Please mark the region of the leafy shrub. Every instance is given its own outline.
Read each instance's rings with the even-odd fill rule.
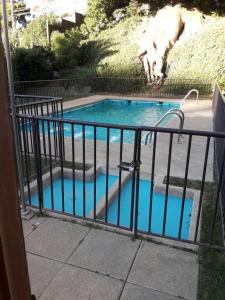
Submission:
[[[81,27],[82,32],[86,35],[93,35],[100,32],[102,30],[106,29],[112,18],[113,14],[113,12],[117,9],[123,8],[127,6],[130,1],[128,0],[93,0],[88,2],[88,8],[87,13],[85,18],[85,22]]]
[[[130,0],[130,1],[129,5],[123,8],[117,9],[113,12],[112,17],[112,25],[114,25],[118,23],[122,20],[126,18],[141,16],[147,15],[146,14],[146,10],[141,7],[140,2],[139,4],[137,0]]]
[[[37,48],[28,49],[24,48],[17,48],[13,50],[12,58],[14,77],[15,80],[20,81],[24,81],[44,79],[51,79],[53,70],[51,60],[51,54],[47,51],[39,47]]]
[[[99,76],[103,76],[111,77],[109,76],[124,77],[135,77],[141,74],[142,67],[138,60],[137,55],[138,51],[137,38],[137,28],[139,23],[141,19],[137,16],[133,17],[127,18],[116,25],[112,28],[104,31],[99,34],[98,37],[91,41],[97,44],[101,44],[100,51],[96,51],[97,53],[97,59],[93,60],[96,65],[96,72]]]
[[[127,16],[127,12],[126,8],[120,8],[122,9],[117,9],[113,12],[112,17],[113,19],[112,24],[114,25],[119,22]]]
[[[69,68],[78,65],[80,58],[80,43],[82,38],[82,34],[78,31],[75,29],[71,29],[64,34],[57,31],[53,32],[51,36],[51,48],[56,58],[56,63],[59,69],[60,68],[65,68],[65,67]]]
[[[197,0],[148,0],[150,1],[142,0],[138,0],[138,2],[144,3],[148,2],[150,5],[152,11],[155,11],[165,6],[166,5],[170,5],[181,4],[186,7],[191,9],[192,8],[197,8],[201,10],[202,12],[207,13],[215,12],[223,15],[225,11],[225,4],[224,0]]]
[[[179,41],[171,51],[168,58],[168,63],[170,64],[169,73],[169,78],[176,78],[180,77],[187,78],[197,78],[203,80],[212,82],[221,78],[225,71],[225,59],[224,61],[225,53],[225,37],[224,33],[225,29],[225,18],[214,18],[206,24],[201,32],[194,36],[189,37],[182,41]]]
[[[27,48],[31,48],[35,46],[46,47],[48,47],[47,32],[46,26],[47,18],[46,16],[40,16],[29,23],[26,28],[23,29],[22,34],[21,42],[21,46]],[[48,16],[48,23],[53,24],[57,23],[57,18],[56,16],[52,14],[53,15]]]
[[[127,7],[127,16],[131,17],[139,14],[139,6],[138,1],[134,0],[131,0],[128,6]]]

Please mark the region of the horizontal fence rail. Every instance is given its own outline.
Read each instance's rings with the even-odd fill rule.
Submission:
[[[15,97],[15,103],[17,111],[17,113],[25,114],[29,115],[48,115],[48,113],[58,117],[60,116],[63,117],[63,98],[61,97],[50,97],[27,95],[20,95],[16,94]]]
[[[92,77],[90,78],[61,79],[55,80],[47,80],[31,81],[15,82],[14,86],[17,94],[48,95],[46,96],[62,97],[65,99],[79,98],[93,94],[117,94],[131,96],[170,98],[182,98],[192,89],[198,89],[200,97],[208,97],[212,95],[212,87],[211,83],[199,82],[197,80],[189,79],[167,79],[162,86],[153,85],[148,87],[144,78],[135,78],[113,77]]]
[[[202,216],[205,210],[206,194],[205,187],[212,171],[212,147],[215,139],[225,140],[225,133],[164,128],[128,126],[68,120],[48,114],[44,115],[31,115],[27,114],[17,114],[21,151],[23,158],[24,179],[26,186],[25,192],[28,205],[39,208],[40,212],[45,211],[51,211],[126,230],[132,232],[135,237],[141,234],[201,245],[223,248],[223,244],[217,240],[216,235],[219,229],[218,218],[220,211],[220,196],[223,189],[224,160],[225,153],[223,148],[219,179],[217,184],[213,185],[215,198],[211,200],[213,207],[208,216],[209,227],[202,237]],[[145,136],[148,131],[154,132],[151,146],[144,146],[143,141]],[[194,183],[198,185],[198,192],[194,191],[190,183],[192,176],[197,178]],[[180,144],[175,143],[177,134],[182,134],[184,143]],[[178,188],[174,182],[175,176],[181,177],[182,185]],[[116,134],[118,138],[118,143],[111,141]],[[164,174],[163,181],[159,180],[158,174]],[[129,135],[129,144],[124,138]]]

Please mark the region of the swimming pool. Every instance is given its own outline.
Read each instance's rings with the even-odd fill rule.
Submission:
[[[75,180],[74,184],[75,186],[75,207],[73,207],[73,180],[65,178],[63,181],[64,189],[64,209],[66,213],[73,213],[74,210],[77,216],[84,216],[83,205],[83,181],[79,180]],[[62,212],[62,182],[61,178],[60,178],[53,181],[53,198],[54,210]],[[85,212],[87,216],[90,213],[94,206],[94,181],[89,181],[91,182],[86,181],[85,186],[86,201],[85,206]],[[106,175],[100,174],[96,180],[96,205],[105,194],[106,186]],[[51,201],[51,186],[49,185],[43,189],[43,208],[49,209],[53,209]],[[109,175],[109,188],[111,188],[118,178],[117,176]],[[31,199],[31,204],[38,207],[38,194],[35,194]]]
[[[83,182],[79,180],[75,180],[75,209],[73,205],[73,179],[64,179],[64,211],[70,214],[74,214],[81,217],[84,217],[83,205]],[[149,220],[150,198],[150,190],[151,182],[148,180],[140,180],[139,191],[138,225],[138,230],[148,232]],[[168,198],[167,214],[166,218],[165,235],[171,237],[178,237],[181,208],[182,203],[181,198],[175,196],[169,195]],[[165,194],[154,193],[153,196],[152,208],[151,231],[153,233],[161,235],[163,231],[163,221],[165,202]],[[43,207],[54,211],[62,212],[62,182],[60,177],[53,182],[54,208],[52,207],[51,198],[51,186],[46,186],[43,190],[43,198],[44,200]],[[132,182],[130,179],[121,191],[120,214],[120,225],[128,229],[130,228],[131,210],[131,198]],[[185,200],[181,236],[182,239],[188,240],[192,213],[193,199],[187,197]],[[94,181],[88,182],[86,180],[85,189],[86,194],[85,201],[85,213],[87,217],[92,211],[94,207]],[[98,205],[100,201],[105,194],[106,186],[106,177],[104,174],[100,174],[97,178],[96,183],[96,205]],[[115,197],[108,209],[108,217],[107,222],[110,224],[117,224],[118,208],[118,197]],[[109,175],[109,191],[116,182],[119,176]],[[31,199],[31,204],[38,207],[38,194],[35,194]],[[98,219],[105,220],[105,216],[99,216]]]
[[[177,103],[163,102],[136,101],[108,99],[91,105],[83,106],[84,107],[70,109],[64,112],[64,119],[79,121],[95,122],[100,123],[106,123],[118,125],[143,126],[154,126],[161,117],[169,110],[173,108],[178,108],[181,106]],[[120,142],[120,130],[110,128],[109,137],[110,142]],[[124,134],[123,139],[125,143],[134,143],[134,131],[124,130]],[[96,136],[98,140],[106,140],[107,136],[107,129],[98,127]],[[94,135],[94,128],[91,126],[85,126],[85,139],[93,139]],[[74,125],[74,138],[83,138],[82,126],[78,125]],[[71,137],[72,133],[71,126],[70,124],[64,124],[64,133],[65,137]],[[172,118],[169,115],[168,118],[162,122],[162,126],[167,124],[167,122]]]
[[[150,199],[150,192],[151,182],[147,180],[140,180],[139,187],[138,219],[138,223],[137,228],[142,231],[148,232],[149,221]],[[179,225],[181,213],[181,207],[182,203],[181,198],[175,196],[169,195],[168,199],[166,220],[165,235],[177,238],[179,231]],[[152,209],[151,230],[152,234],[153,233],[161,235],[163,231],[163,222],[165,202],[165,194],[153,193]],[[131,191],[132,181],[130,180],[125,186],[122,190],[121,194],[120,211],[121,211],[120,218],[120,225],[129,228],[130,224],[131,198]],[[191,218],[193,200],[189,198],[185,198],[184,211],[182,225],[181,238],[188,240]],[[118,198],[116,198],[111,205],[108,210],[108,222],[113,224],[117,224]]]

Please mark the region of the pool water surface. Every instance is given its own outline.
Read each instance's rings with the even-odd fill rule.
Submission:
[[[64,209],[66,213],[73,213],[73,179],[63,179],[64,191]],[[74,180],[75,192],[75,214],[79,216],[84,216],[83,203],[83,181],[79,180]],[[53,182],[53,187],[54,210],[62,212],[62,179],[58,179]],[[94,182],[92,181],[90,182],[86,181],[85,186],[86,201],[85,208],[85,214],[88,215],[94,207]],[[106,186],[106,176],[102,174],[97,177],[96,182],[96,202],[98,203],[105,194]],[[43,189],[43,208],[49,209],[53,209],[51,199],[51,186],[49,185]],[[109,175],[109,190],[118,178],[117,176]],[[31,204],[38,207],[38,194],[35,194],[31,200]]]
[[[151,185],[150,181],[144,180],[140,180],[139,187],[138,219],[138,229],[145,232],[148,232],[149,222],[150,200],[150,189]],[[168,198],[167,211],[166,218],[165,235],[172,237],[178,237],[181,212],[181,207],[182,203],[181,198],[174,196],[169,195]],[[163,222],[165,202],[165,194],[153,193],[152,209],[151,228],[151,232],[162,235],[163,230]],[[130,223],[131,199],[131,191],[132,181],[130,180],[125,186],[121,192],[120,215],[120,225],[125,227],[129,227]],[[192,207],[193,200],[187,197],[185,200],[181,236],[182,239],[188,239],[191,219]],[[118,199],[117,197],[110,207],[108,211],[108,222],[113,224],[117,224]]]
[[[68,120],[92,122],[113,124],[116,125],[141,126],[154,126],[163,115],[169,110],[173,108],[178,108],[181,106],[177,103],[163,102],[131,101],[127,100],[118,100],[108,99],[92,105],[82,106],[84,107],[70,109],[64,112],[63,118]],[[109,142],[120,142],[121,131],[118,129],[110,129],[109,134]],[[123,141],[126,143],[134,143],[134,131],[130,130],[124,130],[123,135]],[[107,128],[97,127],[96,134],[97,139],[105,141],[107,138]],[[94,139],[94,126],[85,126],[85,139]],[[74,125],[74,138],[83,138],[82,125]],[[71,137],[72,133],[72,124],[64,124],[64,133],[65,137]],[[162,122],[162,126],[166,125],[171,118],[171,115]]]
[[[140,180],[139,193],[138,222],[138,229],[147,233],[149,224],[150,196],[150,191],[151,183],[147,180]],[[179,197],[168,195],[168,202],[166,219],[165,234],[170,237],[178,237],[182,201]],[[163,194],[153,193],[151,227],[151,232],[162,235],[163,230],[163,221],[165,202],[165,195]],[[131,216],[131,199],[132,181],[130,180],[124,187],[121,192],[120,215],[120,226],[129,228]],[[187,198],[185,200],[181,236],[182,239],[188,239],[191,219],[193,199]],[[64,179],[64,209],[66,213],[73,214],[73,179]],[[84,216],[83,205],[83,182],[79,180],[75,180],[75,215],[83,217]],[[88,216],[94,207],[94,182],[86,182],[85,187],[85,215]],[[62,183],[61,179],[58,179],[53,182],[54,208],[55,211],[62,212]],[[97,177],[96,184],[96,203],[97,205],[105,194],[106,188],[106,176],[102,174]],[[115,198],[108,210],[108,223],[117,224],[118,208],[118,197]],[[48,186],[43,189],[44,208],[53,210],[51,202],[51,186]],[[114,185],[118,178],[118,176],[109,175],[109,190]],[[31,204],[38,207],[38,193],[31,198]],[[104,215],[101,219],[105,219]]]

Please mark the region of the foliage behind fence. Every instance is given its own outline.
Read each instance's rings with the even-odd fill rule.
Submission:
[[[15,82],[15,92],[18,94],[24,94],[44,96],[62,97],[65,99],[74,99],[94,94],[107,94],[116,95],[135,96],[144,97],[167,98],[182,98],[187,94],[189,90],[194,88],[199,90],[200,98],[210,97],[212,91],[212,87],[210,83],[204,83],[199,81],[186,79],[180,80],[166,80],[161,87],[155,85],[147,86],[144,78],[133,78],[111,77],[97,77],[93,78],[85,78],[67,79],[51,80],[31,81]]]

